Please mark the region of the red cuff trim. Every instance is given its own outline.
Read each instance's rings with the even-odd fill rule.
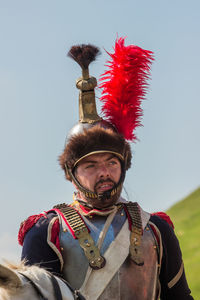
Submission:
[[[21,223],[18,235],[18,241],[21,246],[23,245],[24,238],[26,234],[37,222],[41,217],[47,218],[45,214],[43,213],[37,215],[33,215],[29,217],[24,221]]]
[[[155,215],[163,219],[164,220],[174,229],[174,225],[172,221],[168,215],[166,213],[162,212],[157,212],[155,213],[150,214],[153,215],[151,216]]]

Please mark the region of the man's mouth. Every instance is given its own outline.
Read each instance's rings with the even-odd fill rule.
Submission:
[[[114,187],[114,181],[113,183],[110,179],[109,181],[100,181],[95,185],[95,189],[97,193],[102,193],[108,190],[112,189],[113,185]]]

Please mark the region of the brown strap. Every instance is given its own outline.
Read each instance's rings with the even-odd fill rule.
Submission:
[[[40,288],[37,283],[36,283],[28,276],[21,272],[17,272],[28,280],[27,281],[32,285],[32,286],[36,292],[39,297],[41,297],[38,299],[44,300],[48,300],[43,294]]]

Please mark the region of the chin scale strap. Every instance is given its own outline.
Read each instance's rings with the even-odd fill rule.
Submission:
[[[125,177],[125,167],[123,162],[121,161],[120,160],[121,166],[121,171],[122,169],[121,176],[118,183],[113,186],[112,189],[109,190],[102,193],[103,194],[98,194],[87,189],[82,186],[77,179],[73,173],[74,173],[74,171],[70,171],[72,170],[65,164],[65,170],[68,175],[69,173],[69,175],[71,179],[75,184],[80,192],[82,192],[86,198],[95,199],[104,200],[109,199],[118,193],[121,192],[122,187]]]

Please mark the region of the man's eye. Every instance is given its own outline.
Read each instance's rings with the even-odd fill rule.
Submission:
[[[117,162],[113,160],[108,163],[111,165],[116,165],[117,163]]]
[[[94,166],[94,164],[90,164],[86,166],[85,169],[93,168]]]

